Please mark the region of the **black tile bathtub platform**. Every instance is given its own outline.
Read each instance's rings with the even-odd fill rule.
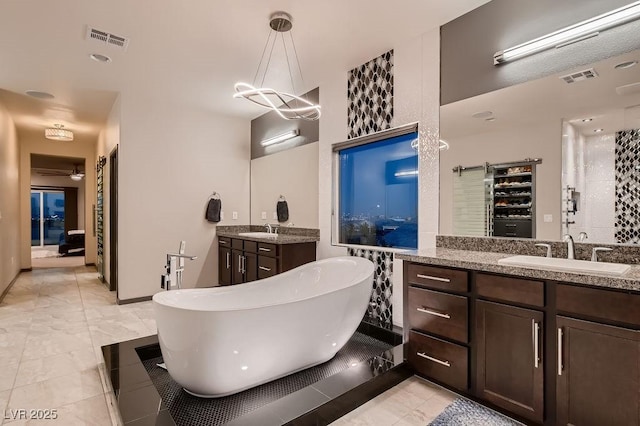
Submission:
[[[128,425],[254,425],[326,425],[412,375],[404,360],[404,349],[402,345],[395,347],[369,336],[356,332],[346,345],[328,362],[236,394],[216,399],[203,399],[186,394],[166,371],[155,365],[162,361],[157,335],[102,347],[107,374],[110,378],[123,422]]]

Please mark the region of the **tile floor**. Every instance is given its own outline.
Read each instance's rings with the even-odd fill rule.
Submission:
[[[82,266],[73,268],[41,269],[21,274],[0,306],[0,425],[15,426],[38,423],[50,425],[110,425],[118,421],[111,408],[109,386],[101,369],[103,362],[100,347],[106,344],[142,337],[156,333],[151,302],[122,305],[115,305],[115,294],[110,292],[98,281],[95,269]],[[455,395],[417,378],[410,378],[335,422],[334,425],[425,425],[455,399]],[[36,421],[14,418],[25,410],[27,415],[46,412],[28,413],[29,409],[38,410],[57,410],[57,419]]]

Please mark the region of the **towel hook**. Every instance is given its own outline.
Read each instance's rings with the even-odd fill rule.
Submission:
[[[218,193],[214,191],[212,195],[211,194],[210,199],[220,199],[220,197]]]
[[[282,195],[280,195],[278,199],[278,201],[286,201],[285,197]]]

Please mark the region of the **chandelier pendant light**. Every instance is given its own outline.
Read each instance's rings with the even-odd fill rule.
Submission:
[[[64,129],[64,125],[60,124],[54,124],[54,128],[49,128],[45,129],[45,138],[52,140],[63,141],[73,141],[75,135],[71,131]]]
[[[294,81],[289,54],[294,56],[302,80],[302,73],[292,33],[292,19],[289,14],[282,12],[277,12],[271,15],[269,24],[271,28],[252,84],[241,82],[236,83],[234,98],[244,98],[260,106],[274,111],[282,118],[287,120],[300,119],[311,121],[318,120],[321,115],[321,106],[295,94]],[[286,58],[288,70],[292,88],[292,93],[286,92],[264,87],[264,81],[268,71],[272,56],[279,35],[280,37]],[[261,88],[256,85],[265,57],[266,63],[260,84]],[[289,53],[285,39],[285,33],[289,33],[291,48]],[[267,59],[267,49],[269,53]]]

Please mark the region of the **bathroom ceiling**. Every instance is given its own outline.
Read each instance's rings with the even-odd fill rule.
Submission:
[[[232,97],[234,83],[240,79],[251,82],[269,31],[268,18],[273,11],[284,10],[293,16],[293,33],[305,81],[304,87],[299,81],[297,89],[300,93],[321,84],[323,77],[337,70],[348,70],[395,46],[397,42],[407,40],[484,4],[488,0],[408,0],[392,3],[385,0],[241,0],[196,0],[185,2],[170,0],[113,0],[109,2],[78,0],[7,0],[0,3],[0,100],[11,112],[19,128],[44,128],[58,121],[74,132],[95,135],[100,131],[118,94],[161,98],[168,103],[195,104],[213,112],[252,118],[264,111]],[[129,38],[128,49],[124,51],[85,39],[87,26]],[[281,52],[275,51],[266,84],[288,88],[288,77]],[[55,95],[55,99],[45,101],[28,98],[22,94],[27,90],[45,91]],[[93,53],[108,55],[113,61],[101,64],[88,56]]]

